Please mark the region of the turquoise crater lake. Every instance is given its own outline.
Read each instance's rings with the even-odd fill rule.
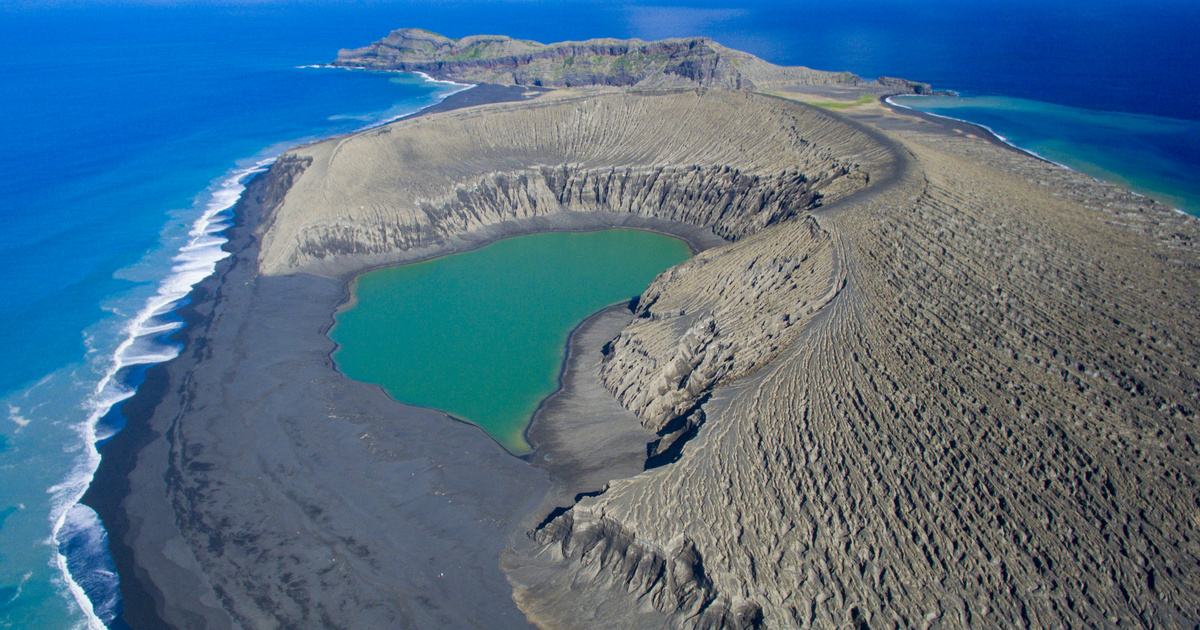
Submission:
[[[531,451],[523,432],[541,400],[556,391],[569,333],[584,319],[603,308],[639,296],[657,274],[691,256],[687,243],[668,236],[637,230],[617,229],[578,233],[545,233],[509,238],[472,251],[366,273],[354,280],[351,304],[336,315],[330,337],[339,345],[332,358],[347,377],[380,385],[392,398],[404,403],[433,408],[479,426],[515,455]]]

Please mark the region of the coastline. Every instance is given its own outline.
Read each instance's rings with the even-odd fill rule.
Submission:
[[[51,539],[61,544],[61,531],[66,527],[71,505],[85,505],[100,513],[94,504],[101,505],[111,516],[114,508],[99,491],[93,492],[97,475],[113,476],[110,468],[102,470],[104,452],[112,452],[117,459],[125,459],[129,453],[116,454],[128,444],[109,445],[129,421],[121,408],[146,384],[152,392],[157,374],[150,371],[177,356],[182,350],[177,336],[192,315],[193,298],[200,283],[215,273],[220,262],[229,255],[225,248],[227,226],[236,221],[233,210],[250,181],[267,170],[275,158],[266,158],[237,168],[215,182],[203,213],[192,221],[186,244],[179,248],[173,259],[178,264],[159,281],[157,290],[125,325],[125,336],[112,353],[109,364],[87,402],[89,417],[81,430],[91,451],[93,464],[85,482],[73,481],[80,486],[76,498],[68,503],[55,523]],[[72,574],[67,559],[60,550],[56,557],[60,572],[91,626],[104,625],[88,594]],[[133,607],[145,621],[140,626],[155,627],[153,614],[142,614],[147,608],[146,591],[136,584],[129,594],[135,600]],[[143,383],[132,387],[125,379],[143,370]],[[135,347],[150,340],[150,354],[136,354]],[[112,426],[105,420],[112,415],[121,416],[121,422]],[[113,592],[120,589],[120,579],[114,579]],[[133,435],[133,441],[144,440],[146,435]],[[164,334],[168,337],[165,345],[158,337]],[[122,627],[119,617],[113,627]],[[127,559],[121,560],[130,569]]]
[[[182,326],[167,338],[181,347],[178,357],[147,366],[143,382],[127,397],[111,406],[106,413],[120,413],[126,422],[121,430],[103,440],[97,447],[99,462],[77,502],[95,510],[109,536],[111,555],[117,568],[123,611],[112,627],[126,623],[135,628],[170,628],[160,615],[165,605],[162,594],[136,562],[132,546],[125,540],[133,525],[121,506],[131,493],[130,475],[142,450],[162,434],[149,423],[156,409],[163,400],[171,384],[169,365],[199,345],[203,345],[203,337],[193,337],[194,330],[208,327],[211,313],[220,301],[221,278],[227,272],[232,256],[217,261],[213,272],[190,287],[182,305],[171,312],[183,320]],[[251,245],[253,228],[245,223],[253,198],[265,184],[273,158],[232,176],[245,185],[232,207],[217,210],[217,214],[230,214],[230,226],[218,233],[226,238],[220,249],[234,256]],[[525,90],[512,90],[487,84],[467,85],[434,104],[400,117],[396,120],[485,103],[522,100]],[[74,577],[63,568],[63,578],[74,585]]]
[[[165,362],[148,368],[145,377],[134,395],[119,404],[119,412],[125,417],[125,427],[98,447],[100,462],[84,495],[79,501],[96,512],[109,535],[109,551],[117,570],[122,601],[122,613],[117,619],[131,628],[170,628],[158,614],[164,604],[162,593],[144,578],[144,572],[137,564],[131,547],[124,538],[131,528],[130,518],[120,507],[131,490],[130,474],[142,449],[160,436],[149,423],[154,410],[163,399],[170,384],[167,366]],[[184,328],[171,336],[173,342],[185,342],[187,329],[203,325],[206,317],[198,313],[192,304],[211,300],[208,289],[201,282],[190,295],[192,302],[175,311],[185,322]]]
[[[1138,185],[1130,175],[1124,174],[1109,167],[1093,163],[1093,167],[1099,169],[1100,173],[1090,173],[1084,167],[1077,168],[1049,158],[1033,150],[1021,146],[1011,141],[1005,136],[987,125],[973,122],[951,116],[922,111],[890,100],[891,96],[883,98],[883,103],[894,112],[898,113],[918,116],[931,121],[949,125],[969,125],[983,130],[993,138],[1013,149],[1041,161],[1127,190],[1131,193],[1140,197],[1148,197],[1182,215],[1196,218],[1195,207],[1190,213],[1180,204],[1184,191],[1157,189],[1151,185]],[[1090,162],[1086,159],[1076,158],[1086,164]],[[1114,112],[1099,112],[1110,114]]]
[[[162,394],[145,430],[155,437],[140,449],[128,479],[129,493],[108,503],[121,505],[129,525],[114,522],[110,537],[120,538],[131,551],[136,576],[147,576],[158,617],[171,626],[187,625],[182,620],[202,616],[212,628],[248,624],[251,620],[229,617],[222,601],[195,597],[237,577],[223,574],[223,565],[200,566],[182,539],[198,535],[230,553],[246,544],[285,564],[315,544],[308,539],[337,531],[353,542],[346,556],[353,563],[367,560],[353,549],[393,548],[369,555],[371,562],[394,564],[391,574],[405,575],[388,589],[402,591],[387,598],[395,616],[429,625],[461,625],[467,619],[488,619],[498,627],[526,627],[493,560],[509,538],[501,523],[538,492],[540,473],[506,453],[475,427],[446,421],[444,414],[398,405],[372,386],[344,380],[325,359],[332,344],[324,334],[346,285],[336,280],[308,276],[265,279],[256,276],[255,203],[280,182],[277,171],[259,178],[238,209],[246,223],[235,229],[231,243],[236,252],[196,293],[196,320],[185,330],[186,351],[163,367],[166,387],[148,389],[131,400],[153,406],[152,394]],[[338,503],[394,505],[387,528],[357,507],[334,514],[298,510],[299,520],[312,519],[322,526],[302,529],[303,540],[279,539],[262,549],[257,542],[266,531],[246,532],[265,518],[292,513],[297,505],[332,504],[329,498],[310,503],[296,495],[328,492],[332,482],[338,482]],[[432,608],[397,602],[439,599],[426,582],[431,562],[468,570],[480,587],[471,591],[476,603],[467,605],[454,592],[473,582],[462,575]],[[213,452],[228,449],[241,453],[242,444],[257,444],[256,453],[286,466],[304,466],[311,460],[326,460],[321,471],[286,476],[278,491],[253,459]],[[236,505],[218,509],[205,492],[233,477],[241,484],[259,484],[271,499],[232,498]],[[223,400],[265,394],[256,414],[273,416],[242,424],[244,399],[230,401],[207,414],[190,407],[192,400]],[[285,361],[292,393],[279,399],[271,395],[271,366]],[[368,626],[380,622],[378,607],[342,612]],[[245,326],[256,330],[256,347],[237,357],[246,346],[237,335]],[[289,570],[272,567],[272,574],[321,576],[294,566]],[[232,396],[205,395],[206,387],[231,385]],[[308,599],[307,607],[341,605],[332,590],[328,601]],[[465,499],[478,488],[489,488],[491,496],[473,502]],[[324,407],[330,396],[342,399],[334,416]],[[203,518],[214,510],[225,515],[219,527]],[[135,596],[130,618],[148,610]],[[403,541],[392,538],[394,527],[408,532]],[[188,425],[177,425],[174,419],[187,410]],[[221,375],[231,370],[239,374],[230,385]],[[363,480],[350,489],[343,486],[346,478]],[[291,596],[281,592],[268,597],[284,602]],[[284,312],[288,331],[277,333]],[[266,431],[274,436],[268,440],[252,438]],[[321,542],[319,548],[350,543]],[[130,442],[133,431],[115,442]],[[331,475],[328,468],[350,468]],[[314,587],[314,595],[331,587]],[[179,510],[192,513],[178,520]],[[424,541],[411,545],[411,535]]]
[[[145,378],[133,395],[113,407],[126,418],[124,427],[98,447],[100,460],[90,484],[79,502],[95,510],[109,535],[109,551],[117,568],[123,611],[118,619],[133,628],[171,628],[160,615],[165,605],[162,592],[146,579],[146,573],[137,563],[127,537],[134,526],[121,504],[131,495],[131,474],[143,449],[162,435],[151,423],[155,410],[163,401],[171,385],[170,367],[190,352],[194,353],[202,339],[193,336],[209,324],[213,306],[219,298],[219,288],[232,263],[232,255],[218,262],[213,273],[195,285],[188,294],[186,303],[173,312],[183,320],[183,326],[169,337],[169,341],[182,345],[176,358],[147,367]],[[251,228],[247,225],[248,199],[258,194],[270,171],[262,171],[252,177],[232,210],[232,225],[223,232],[227,239],[222,248],[234,256],[249,246]]]
[[[975,135],[990,143],[1034,158],[1043,162],[1071,170],[1068,166],[1048,159],[1032,151],[1019,146],[1009,141],[988,126],[948,116],[933,114],[893,102],[891,98],[896,95],[881,96],[879,101],[892,112],[903,115],[913,116],[959,132]]]
[[[973,133],[989,142],[1035,159],[1039,161],[1124,190],[1133,196],[1150,199],[1170,209],[1176,214],[1195,219],[1200,217],[1178,206],[1172,198],[1172,194],[1161,190],[1155,191],[1148,187],[1143,188],[1143,192],[1136,189],[1133,184],[1120,174],[1109,171],[1107,176],[1095,175],[1043,156],[1037,152],[1023,147],[1009,140],[1003,135],[986,125],[949,116],[922,111],[890,100],[892,95],[880,98],[881,103],[894,113],[919,118],[962,133],[971,133],[972,129],[979,131]]]

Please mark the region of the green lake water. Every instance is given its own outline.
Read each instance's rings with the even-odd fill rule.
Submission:
[[[437,409],[477,425],[516,455],[530,452],[523,433],[539,402],[556,390],[569,334],[585,318],[605,307],[640,295],[657,274],[691,256],[687,244],[675,238],[643,231],[622,229],[580,233],[546,233],[509,238],[473,251],[362,274],[354,283],[352,305],[338,314],[329,336],[339,345],[333,356],[338,368],[349,378],[378,384],[397,401]]]

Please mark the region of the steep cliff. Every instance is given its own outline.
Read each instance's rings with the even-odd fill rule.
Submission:
[[[869,165],[881,161],[882,151],[867,135],[814,108],[747,93],[718,90],[611,92],[590,96],[548,95],[531,104],[503,105],[406,121],[346,138],[301,148],[288,155],[313,162],[297,180],[264,236],[262,270],[273,274],[400,259],[412,250],[443,245],[454,238],[513,220],[530,220],[567,211],[653,217],[705,227],[728,240],[740,240],[771,225],[792,221],[816,207],[864,187],[869,177]],[[739,123],[747,115],[765,122],[760,126]]]
[[[422,72],[438,78],[472,82],[561,87],[595,86],[686,87],[717,87],[729,89],[764,89],[783,84],[821,84],[855,86],[866,83],[853,74],[774,65],[752,55],[722,46],[710,39],[699,37],[653,41],[604,39],[546,44],[501,36],[477,35],[456,40],[420,29],[398,29],[384,39],[362,48],[340,51],[333,66]],[[891,78],[885,87],[900,93],[929,93],[929,85]]]

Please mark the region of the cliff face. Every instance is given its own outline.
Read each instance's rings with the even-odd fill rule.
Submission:
[[[667,455],[681,438],[694,433],[705,417],[699,404],[717,384],[754,372],[791,344],[805,327],[844,287],[845,279],[838,242],[811,217],[805,217],[786,230],[771,230],[717,252],[705,252],[660,275],[639,300],[636,320],[611,343],[600,373],[603,383],[624,405],[640,417],[645,427],[661,436],[649,451],[652,465]]]
[[[513,220],[530,220],[566,211],[645,216],[705,227],[728,240],[740,240],[771,225],[790,221],[866,185],[868,164],[879,160],[879,149],[866,137],[819,110],[747,93],[720,91],[659,91],[638,93],[618,92],[584,98],[547,95],[530,105],[492,105],[485,116],[470,112],[410,120],[345,139],[316,144],[289,154],[313,162],[295,184],[263,239],[262,270],[269,274],[317,270],[355,260],[396,261],[412,250],[442,245],[459,236]],[[770,124],[745,126],[738,120],[751,115]]]
[[[473,36],[456,40],[418,29],[401,29],[364,48],[340,51],[334,65],[369,69],[420,72],[439,78],[472,82],[561,87],[593,86],[692,87],[718,87],[728,89],[762,89],[785,83],[845,85],[851,86],[865,83],[853,74],[773,65],[749,54],[724,47],[708,38],[684,38],[655,41],[603,39],[545,44],[499,36]],[[888,87],[899,92],[926,93],[930,86],[902,80],[892,80]]]

